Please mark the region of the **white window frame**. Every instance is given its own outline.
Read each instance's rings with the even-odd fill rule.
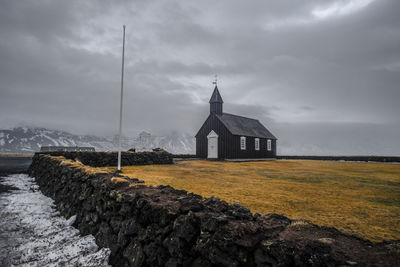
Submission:
[[[267,141],[267,150],[270,151],[272,150],[272,141],[273,140],[269,139]]]
[[[242,136],[240,138],[240,146],[241,150],[246,150],[246,137]]]
[[[260,150],[260,139],[259,138],[255,138],[255,150],[258,151]]]

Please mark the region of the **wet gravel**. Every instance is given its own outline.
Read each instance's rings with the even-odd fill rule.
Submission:
[[[67,220],[61,216],[54,206],[53,200],[45,196],[39,191],[34,179],[25,174],[15,174],[7,176],[0,176],[0,266],[108,266],[110,250],[106,248],[99,249],[95,242],[94,236],[89,235],[85,236],[81,236],[78,230],[72,226],[74,216]]]

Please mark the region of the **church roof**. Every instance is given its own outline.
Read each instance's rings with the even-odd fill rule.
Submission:
[[[226,113],[221,114],[223,115],[216,115],[217,117],[233,135],[237,135],[255,137],[273,139],[277,139],[272,133],[261,124],[258,120],[240,116]]]
[[[215,86],[213,93],[210,99],[209,103],[223,103],[223,102],[222,98],[220,94],[217,86]]]

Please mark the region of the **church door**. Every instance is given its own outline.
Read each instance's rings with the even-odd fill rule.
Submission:
[[[207,137],[208,139],[208,158],[218,158],[218,135],[212,130]]]

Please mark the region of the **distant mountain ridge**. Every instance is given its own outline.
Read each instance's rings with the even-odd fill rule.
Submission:
[[[117,138],[110,138],[87,135],[77,135],[58,130],[52,130],[44,128],[20,127],[7,130],[0,130],[0,153],[31,153],[39,151],[41,146],[76,146],[95,147],[96,151],[116,151],[118,146]],[[188,134],[181,134],[175,132],[165,136],[153,136],[149,133],[143,134],[144,132],[138,137],[126,138],[125,136],[122,140],[122,147],[125,151],[130,148],[135,148],[139,151],[144,151],[159,147],[164,149],[172,153],[182,153],[186,154],[195,153],[195,139]]]

